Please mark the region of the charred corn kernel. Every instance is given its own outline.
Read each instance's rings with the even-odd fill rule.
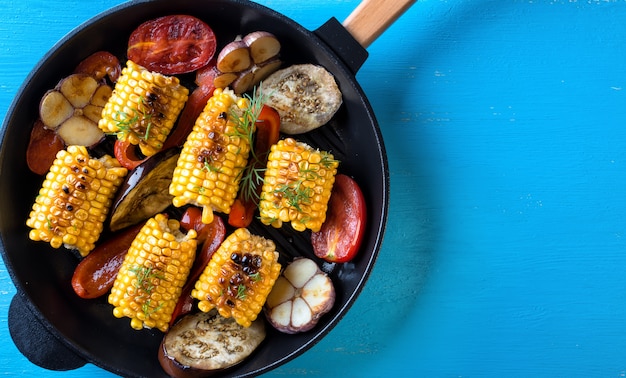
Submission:
[[[132,243],[121,266],[108,298],[109,303],[114,306],[113,313],[117,318],[126,317],[131,318],[131,327],[135,329],[150,328],[156,328],[164,332],[168,329],[171,317],[195,258],[197,242],[197,233],[192,229],[185,235],[180,229],[180,224],[177,220],[169,219],[163,214],[157,214],[146,222]]]
[[[290,138],[286,138],[273,145],[269,154],[259,206],[261,223],[279,228],[285,223],[290,222],[292,227],[298,231],[303,231],[307,228],[315,232],[319,231],[326,218],[327,207],[339,162],[330,153],[314,149],[308,145]]]
[[[248,327],[256,319],[264,304],[281,270],[281,266],[278,262],[279,253],[275,251],[275,245],[273,241],[251,234],[246,228],[239,228],[226,238],[220,247],[214,254],[196,283],[191,296],[199,300],[198,308],[205,313],[214,308],[224,317],[233,317],[241,326]]]
[[[108,155],[98,159],[91,158],[85,146],[68,146],[67,149],[59,151],[46,176],[26,223],[31,229],[29,236],[31,240],[49,242],[54,249],[63,246],[69,249],[76,249],[82,256],[86,256],[94,247],[103,229],[103,225],[112,204],[112,198],[127,173],[127,169],[120,166],[116,159]]]
[[[173,196],[173,205],[177,207],[192,204],[203,208],[202,223],[212,223],[214,211],[228,214],[237,195],[242,172],[246,166],[250,149],[250,140],[255,127],[247,115],[247,110],[250,104],[248,100],[235,95],[231,90],[216,89],[213,96],[209,100],[195,124],[183,147],[177,163],[168,192]]]
[[[106,133],[115,133],[120,140],[127,141],[134,145],[138,145],[143,154],[147,156],[152,156],[161,149],[188,97],[189,92],[187,88],[181,85],[178,78],[149,71],[128,59],[127,64],[117,82],[111,96],[102,111],[102,117],[99,122],[99,128]]]

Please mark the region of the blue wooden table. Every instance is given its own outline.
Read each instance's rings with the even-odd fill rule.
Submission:
[[[388,150],[391,179],[391,201],[388,228],[380,256],[364,291],[343,321],[313,349],[266,376],[379,377],[383,376],[472,377],[482,376],[619,377],[626,375],[626,37],[626,0],[421,0],[369,47],[370,55],[357,77],[376,112]],[[5,114],[23,79],[48,49],[74,27],[122,0],[0,0],[0,114]],[[29,362],[11,342],[7,326],[7,310],[15,289],[4,266],[0,264],[0,376],[79,377],[107,377],[111,374],[90,364],[71,372],[46,371]],[[343,21],[359,0],[259,1],[313,30],[333,15]]]

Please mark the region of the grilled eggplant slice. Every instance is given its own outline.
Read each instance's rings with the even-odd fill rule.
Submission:
[[[248,327],[241,326],[232,318],[224,318],[214,310],[207,313],[202,312],[186,315],[171,328],[163,339],[158,352],[158,359],[166,373],[175,378],[202,377],[221,372],[243,361],[259,346],[266,336],[265,324],[263,318],[258,318]]]
[[[132,170],[120,188],[111,213],[110,230],[115,231],[139,223],[164,210],[171,205],[172,197],[168,190],[180,152],[180,148],[171,148],[154,155]]]

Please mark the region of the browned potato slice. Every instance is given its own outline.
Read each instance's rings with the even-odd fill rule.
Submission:
[[[90,101],[98,87],[98,82],[92,77],[86,74],[72,74],[61,81],[59,85],[59,91],[64,95],[74,108],[84,108]]]
[[[97,106],[92,104],[88,104],[83,110],[82,112],[85,117],[97,124],[99,121],[101,117],[102,109],[104,109],[100,106]]]
[[[103,132],[98,127],[96,123],[85,117],[80,115],[76,115],[71,117],[60,125],[57,131],[58,135],[62,138],[66,145],[71,145],[92,146],[98,143],[105,137]]]
[[[263,31],[256,31],[244,36],[243,41],[249,48],[252,59],[255,64],[259,64],[272,58],[277,57],[281,49],[281,45],[277,38],[271,33]]]
[[[277,58],[262,63],[254,66],[253,69],[254,75],[254,79],[251,85],[255,86],[265,79],[271,74],[278,70],[283,62]]]
[[[242,40],[235,40],[226,45],[220,52],[218,56],[216,65],[218,70],[225,73],[230,72],[241,72],[251,67],[252,63],[248,47]]]
[[[41,120],[46,127],[50,129],[55,129],[63,122],[72,116],[74,112],[74,108],[70,102],[66,98],[63,94],[55,90],[51,90],[44,95],[40,103],[39,111]]]
[[[219,72],[215,78],[214,80],[214,84],[216,88],[226,88],[238,78],[238,74],[233,72],[223,73]]]
[[[245,92],[251,88],[254,77],[254,73],[252,69],[250,69],[240,73],[237,78],[232,84],[231,87],[236,94],[241,94]]]
[[[95,105],[100,107],[104,107],[111,95],[113,90],[110,86],[103,84],[98,86],[91,99],[89,104]]]

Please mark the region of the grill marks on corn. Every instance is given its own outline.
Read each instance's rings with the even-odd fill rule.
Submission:
[[[195,285],[192,296],[199,300],[198,308],[205,313],[216,307],[220,315],[227,318],[232,317],[242,326],[247,327],[256,319],[262,308],[269,293],[280,273],[281,266],[278,262],[279,255],[276,251],[274,242],[257,235],[251,234],[246,228],[239,228],[229,235],[212,257],[207,266]]]
[[[233,92],[217,89],[209,100],[195,124],[184,145],[175,169],[169,191],[173,198],[172,203],[176,207],[192,204],[203,208],[202,221],[206,223],[212,222],[214,210],[228,215],[238,192],[242,173],[247,164],[250,148],[249,128],[254,128],[254,122],[246,117],[249,100],[236,96]]]
[[[99,159],[91,158],[85,146],[70,146],[65,150],[61,150],[50,168],[33,206],[29,218],[26,223],[32,229],[29,234],[31,240],[49,242],[54,249],[64,245],[70,249],[76,249],[82,256],[86,256],[94,247],[103,229],[103,225],[111,205],[113,196],[127,173],[127,169],[120,166],[116,159],[107,155]]]
[[[117,134],[118,139],[127,141],[134,145],[138,145],[144,155],[149,156],[153,155],[161,149],[188,97],[189,92],[187,88],[181,85],[178,78],[148,71],[143,67],[128,60],[110,98],[103,109],[102,118],[99,122],[100,129],[107,133]]]
[[[329,152],[316,150],[306,144],[287,137],[272,147],[269,157],[259,206],[261,223],[279,228],[285,222],[290,223],[295,230],[300,231],[307,229],[318,231],[325,220],[327,207],[338,166],[338,162]]]
[[[159,214],[148,220],[132,243],[117,276],[107,301],[114,306],[113,315],[119,318],[126,317],[131,318],[131,327],[135,329],[150,328],[156,328],[164,332],[169,328],[169,322],[194,260],[197,246],[196,232],[192,229],[185,236],[180,229],[180,223],[174,219],[169,219],[163,214]]]

